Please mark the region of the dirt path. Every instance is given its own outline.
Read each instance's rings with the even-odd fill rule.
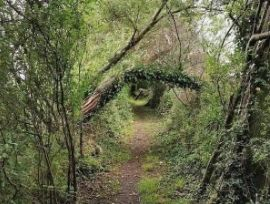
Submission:
[[[120,180],[119,178],[121,188],[119,194],[116,196],[115,203],[120,204],[140,204],[140,197],[137,188],[138,181],[140,180],[141,174],[141,160],[143,156],[148,149],[151,144],[149,134],[146,130],[146,128],[149,124],[144,119],[139,119],[134,122],[134,136],[131,140],[129,144],[128,144],[131,150],[132,158],[120,168]]]
[[[140,197],[139,193],[137,189],[138,183],[142,176],[143,172],[142,167],[143,159],[146,155],[152,143],[152,136],[156,133],[158,124],[158,120],[151,110],[142,107],[134,108],[134,112],[136,116],[133,125],[134,134],[126,144],[131,153],[131,157],[128,161],[124,163],[118,168],[110,172],[105,172],[100,175],[96,178],[94,183],[85,182],[81,184],[81,188],[83,192],[83,200],[80,201],[80,204],[140,204]],[[105,188],[111,183],[117,181],[119,189]]]

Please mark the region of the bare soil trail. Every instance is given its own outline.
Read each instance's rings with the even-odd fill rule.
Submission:
[[[143,171],[142,168],[142,161],[145,155],[146,155],[152,144],[152,136],[156,133],[158,125],[158,119],[153,112],[147,108],[143,107],[135,107],[134,110],[135,115],[135,119],[133,123],[133,135],[126,144],[131,153],[131,157],[128,161],[124,163],[117,169],[107,173],[102,174],[100,178],[98,178],[98,183],[101,190],[103,185],[105,186],[107,182],[110,182],[110,180],[117,180],[120,188],[116,191],[108,192],[105,193],[106,196],[102,196],[100,197],[94,194],[82,203],[97,204],[140,204],[140,196],[137,187],[138,183],[142,176]],[[103,189],[104,191],[108,191],[108,189]]]
[[[128,145],[131,151],[132,158],[126,163],[121,166],[119,173],[121,174],[119,179],[121,188],[119,193],[116,197],[115,202],[117,204],[140,204],[140,198],[139,194],[137,190],[137,185],[141,177],[142,172],[141,167],[141,160],[149,148],[151,144],[151,134],[148,130],[151,125],[152,121],[147,118],[145,114],[138,109],[134,111],[137,115],[137,119],[134,122],[134,135]]]

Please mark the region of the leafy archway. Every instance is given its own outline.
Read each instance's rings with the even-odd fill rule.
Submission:
[[[121,90],[125,84],[135,83],[139,80],[155,81],[159,81],[165,83],[169,85],[178,87],[187,89],[186,88],[197,91],[200,90],[200,83],[194,78],[186,75],[181,72],[170,72],[162,70],[149,69],[145,68],[138,68],[132,69],[127,71],[120,76],[116,76],[106,80],[102,81],[98,87],[86,98],[82,106],[82,111],[84,118],[84,122],[90,119],[92,115],[96,112],[117,95]]]

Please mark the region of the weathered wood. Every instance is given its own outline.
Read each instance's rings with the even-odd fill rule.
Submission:
[[[100,108],[102,107],[116,95],[121,89],[123,85],[123,82],[118,78],[116,77],[114,77],[104,81],[95,89],[95,91],[86,98],[84,103],[82,106],[82,112],[84,116],[84,118],[88,118]]]

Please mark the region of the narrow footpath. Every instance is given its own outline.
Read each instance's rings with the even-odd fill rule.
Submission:
[[[139,182],[143,175],[142,164],[143,164],[143,160],[147,154],[152,144],[152,137],[158,130],[158,119],[152,111],[147,108],[142,107],[134,108],[135,118],[133,125],[133,135],[126,144],[131,153],[130,159],[126,162],[120,165],[120,167],[110,172],[104,173],[97,178],[98,182],[98,188],[102,191],[107,191],[96,195],[95,192],[92,196],[88,195],[88,199],[82,202],[84,204],[141,204],[140,196],[137,187]],[[108,189],[102,189],[106,184],[117,181],[119,190],[112,189],[112,192],[108,192]],[[105,196],[99,196],[101,195],[107,195]]]
[[[126,163],[121,166],[119,173],[121,174],[119,179],[121,188],[119,193],[116,197],[115,202],[117,204],[140,204],[140,196],[137,189],[137,185],[140,179],[142,174],[141,161],[144,155],[150,147],[151,143],[151,134],[148,130],[151,125],[152,121],[147,118],[143,113],[137,113],[137,118],[134,122],[134,135],[128,145],[131,151],[131,159]]]

